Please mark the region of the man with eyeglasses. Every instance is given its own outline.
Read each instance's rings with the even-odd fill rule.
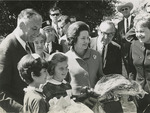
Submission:
[[[106,20],[107,21],[103,21],[98,28],[98,37],[91,38],[90,47],[95,50],[97,50],[100,54],[102,61],[103,72],[105,75],[110,74],[121,74],[122,72],[121,54],[121,49],[120,45],[113,41],[112,40],[115,35],[116,31],[116,29],[114,23],[112,21]],[[114,101],[114,97],[111,98],[111,99],[103,103],[104,105],[104,109],[106,113],[123,113],[121,105],[122,104],[118,101]]]
[[[54,28],[58,34],[59,35],[58,21],[58,19],[61,15],[61,9],[55,6],[53,7],[49,10],[49,16],[51,20],[51,26],[54,27]]]

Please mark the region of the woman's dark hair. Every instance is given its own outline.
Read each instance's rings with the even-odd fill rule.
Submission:
[[[79,21],[72,23],[68,28],[66,35],[67,37],[68,42],[69,40],[69,45],[74,46],[74,45],[77,41],[78,35],[79,37],[80,32],[85,30],[89,32],[90,32],[89,26],[84,22],[80,21]]]
[[[55,68],[56,66],[59,62],[68,61],[68,57],[62,53],[59,52],[57,53],[52,54],[52,56],[50,60],[49,61],[48,72],[50,75],[54,75],[55,71]]]
[[[31,72],[32,72],[35,74],[33,75],[39,77],[40,76],[40,72],[42,68],[46,68],[47,70],[48,66],[48,63],[43,59],[39,57],[33,57],[35,56],[39,56],[36,54],[28,54],[24,56],[23,56],[19,62],[18,64],[18,68],[21,79],[28,84],[32,83],[33,81],[33,77],[32,79]]]

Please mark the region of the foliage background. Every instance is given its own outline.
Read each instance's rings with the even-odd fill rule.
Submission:
[[[48,19],[49,19],[48,11],[50,7],[56,5],[61,8],[63,14],[66,14],[70,16],[76,16],[77,20],[80,20],[85,22],[90,26],[91,30],[92,31],[96,26],[100,24],[100,23],[104,18],[105,17],[112,16],[115,12],[115,6],[116,0],[111,0],[87,1],[41,1],[26,1],[21,0],[17,1],[0,1],[0,16],[1,14],[0,23],[0,36],[5,36],[11,32],[13,31],[16,26],[17,19],[17,15],[21,12],[20,11],[26,8],[33,8],[39,12],[42,16],[44,21]]]
[[[3,36],[5,37],[8,34],[13,31],[16,26],[17,19],[17,15],[21,12],[20,11],[26,8],[33,8],[39,12],[42,16],[44,21],[49,19],[49,13],[48,15],[49,8],[55,5],[61,8],[63,14],[66,14],[70,16],[76,16],[77,20],[80,20],[85,22],[90,26],[91,30],[91,31],[95,30],[96,26],[100,24],[102,20],[107,19],[112,19],[117,20],[116,24],[121,18],[122,20],[122,15],[116,11],[116,7],[118,3],[123,2],[132,2],[134,6],[132,13],[135,14],[140,10],[142,9],[145,3],[149,1],[150,0],[96,0],[98,1],[88,0],[81,1],[79,0],[69,1],[59,0],[55,1],[50,0],[44,1],[46,0],[40,0],[36,1],[30,0],[24,0],[10,1],[0,0],[0,16],[1,14],[0,23],[0,37]]]

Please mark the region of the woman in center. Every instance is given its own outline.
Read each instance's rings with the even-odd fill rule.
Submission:
[[[103,76],[102,68],[101,64],[102,65],[100,54],[96,51],[88,47],[90,39],[89,38],[89,26],[85,23],[81,21],[78,21],[70,25],[67,31],[67,38],[71,47],[71,48],[66,54],[67,57],[68,55],[68,62],[69,74],[68,78],[70,78],[70,83],[72,87],[72,91],[73,95],[80,95],[83,90],[84,87],[87,87],[91,89],[94,88],[95,85],[99,79]]]

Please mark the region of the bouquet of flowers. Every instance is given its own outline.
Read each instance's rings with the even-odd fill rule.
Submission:
[[[64,97],[60,97],[62,98],[58,99],[55,97],[49,101],[50,106],[49,111],[48,113],[94,113],[92,110],[85,105],[79,102],[76,102],[68,96]]]
[[[101,99],[103,97],[104,99],[106,94],[107,95],[109,93],[113,93],[115,95],[124,95],[139,96],[141,98],[143,98],[145,94],[147,94],[147,92],[145,92],[142,88],[140,84],[133,80],[129,80],[127,79],[123,76],[119,74],[109,74],[111,75],[107,75],[103,77],[99,80],[95,86],[94,91],[95,92],[100,95]]]

